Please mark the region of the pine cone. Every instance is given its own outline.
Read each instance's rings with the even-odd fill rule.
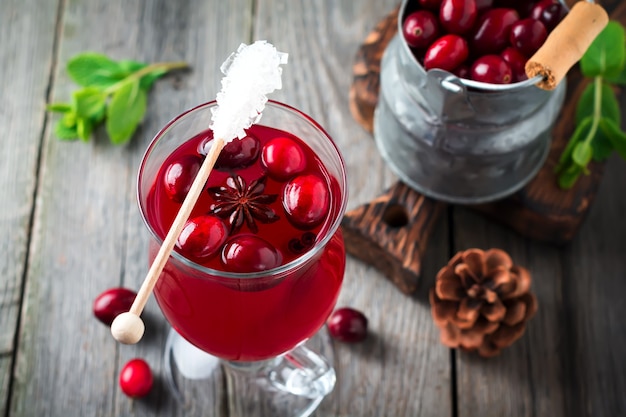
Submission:
[[[440,338],[442,343],[450,347],[477,351],[482,357],[490,357],[499,354],[501,349],[509,346],[524,333],[527,321],[537,312],[537,302],[535,296],[530,292],[531,276],[525,268],[514,265],[509,255],[500,249],[490,249],[486,251],[479,249],[470,249],[458,253],[438,272],[435,287],[430,292],[431,313],[436,324],[441,330]]]

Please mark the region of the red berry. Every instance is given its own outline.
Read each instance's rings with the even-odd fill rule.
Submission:
[[[507,84],[512,82],[512,71],[508,63],[503,58],[498,55],[486,55],[477,59],[472,66],[471,71],[472,79],[476,81],[494,84]]]
[[[329,333],[332,337],[338,340],[349,343],[361,342],[367,337],[367,331],[368,321],[365,315],[359,311],[349,307],[344,307],[334,311],[330,316],[327,322]]]
[[[552,5],[558,2],[558,0],[541,0],[535,3],[534,3],[531,9],[529,17],[534,19],[539,20],[541,15],[545,9]]]
[[[303,171],[306,166],[306,160],[304,152],[298,143],[292,139],[287,137],[276,137],[264,145],[262,152],[262,161],[268,170],[269,174],[279,179],[286,179]]]
[[[296,177],[287,183],[283,190],[283,197],[282,202],[288,218],[295,226],[304,229],[308,229],[314,227],[324,220],[329,210],[330,198],[328,187],[324,180],[316,175],[309,174]]]
[[[256,161],[260,152],[260,143],[258,139],[252,136],[248,135],[240,139],[236,138],[225,145],[215,163],[215,169],[238,169],[248,167]]]
[[[414,48],[426,48],[439,36],[439,24],[434,14],[426,10],[420,10],[410,14],[403,23],[403,35],[408,45]]]
[[[202,157],[195,155],[186,155],[181,158],[171,163],[167,168],[163,177],[163,181],[166,193],[171,200],[182,203],[188,193],[195,178],[202,164]]]
[[[480,17],[471,40],[471,49],[474,54],[481,55],[498,53],[504,49],[508,43],[511,28],[514,23],[519,20],[519,16],[516,10],[508,8],[495,8],[487,11]]]
[[[565,16],[567,12],[564,6],[561,3],[558,2],[547,5],[542,11],[538,18],[542,22],[546,28],[548,32],[554,29],[560,22]]]
[[[473,26],[477,17],[477,8],[475,0],[443,0],[440,7],[439,18],[441,24],[446,31],[452,33],[461,35],[469,31]]]
[[[470,67],[466,64],[462,64],[456,68],[453,72],[453,74],[460,78],[466,79],[470,79],[471,77]]]
[[[419,0],[419,3],[423,8],[428,9],[435,11],[438,11],[440,7],[442,0]]]
[[[135,398],[142,397],[148,394],[152,387],[153,383],[153,375],[150,367],[143,359],[135,358],[126,363],[122,369],[119,378],[119,383],[122,390],[127,396]]]
[[[278,267],[281,263],[281,255],[270,243],[255,235],[249,234],[243,234],[235,237],[228,242],[224,247],[222,253],[222,261],[229,271],[241,273],[257,272],[264,271]]]
[[[216,253],[226,240],[228,235],[228,231],[227,227],[223,221],[217,217],[209,215],[204,215],[193,218],[187,221],[175,245],[181,250],[184,255],[194,258],[206,258],[211,256]]]
[[[114,319],[120,314],[129,311],[130,308],[136,297],[136,292],[126,288],[119,287],[117,288],[111,288],[103,292],[94,299],[93,306],[93,312],[96,318],[105,324],[110,326]]]
[[[514,23],[511,28],[510,37],[510,45],[518,49],[523,54],[529,57],[533,55],[543,44],[547,37],[547,31],[542,22],[532,18],[527,18]]]
[[[424,66],[426,70],[437,68],[451,72],[467,59],[469,52],[467,42],[460,36],[452,34],[447,34],[436,40],[427,50],[424,59]]]
[[[509,65],[511,68],[513,76],[513,82],[517,82],[525,80],[528,78],[525,71],[525,66],[527,59],[523,54],[516,49],[512,47],[507,47],[500,55]]]

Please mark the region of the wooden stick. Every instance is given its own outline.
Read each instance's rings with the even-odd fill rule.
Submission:
[[[609,19],[607,12],[598,4],[579,0],[572,8],[562,21],[550,34],[542,46],[527,62],[525,68],[526,74],[530,79],[540,74],[544,79],[536,85],[544,90],[553,90],[565,76],[569,70],[584,54],[592,42],[608,23]]]
[[[111,332],[114,338],[123,344],[135,344],[142,338],[145,328],[140,316],[151,293],[163,269],[186,222],[208,179],[210,173],[225,143],[224,139],[218,138],[213,141],[212,145],[177,214],[147,274],[129,311],[121,314],[116,317],[111,326]]]

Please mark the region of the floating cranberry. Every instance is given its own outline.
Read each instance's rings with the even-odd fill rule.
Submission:
[[[355,309],[348,307],[344,307],[334,311],[330,316],[327,322],[329,333],[332,337],[343,342],[352,343],[361,342],[366,338],[367,334],[368,321],[365,315],[361,312]]]
[[[241,273],[260,272],[278,267],[281,263],[281,255],[270,243],[255,235],[249,234],[243,234],[235,237],[228,242],[224,247],[222,251],[222,261],[229,271]]]
[[[452,34],[447,34],[436,40],[428,49],[425,54],[424,61],[424,66],[426,70],[437,68],[451,72],[466,60],[469,54],[467,42],[460,36]]]
[[[512,82],[512,71],[508,63],[499,55],[486,55],[477,59],[472,66],[471,71],[472,79],[476,81],[494,84],[507,84]]]
[[[111,288],[103,292],[96,297],[93,303],[93,312],[96,318],[105,324],[110,326],[114,319],[120,314],[129,311],[130,308],[136,297],[137,293],[127,288],[118,287],[114,288]]]
[[[478,55],[494,54],[502,51],[508,43],[512,25],[520,19],[518,13],[515,9],[507,8],[495,8],[487,11],[481,16],[477,23],[476,29],[473,34],[471,41],[471,46],[472,52]]]
[[[182,203],[187,195],[196,176],[202,164],[202,158],[197,155],[186,155],[181,158],[171,163],[167,168],[163,177],[163,181],[166,193],[171,200]]]
[[[564,6],[560,2],[556,2],[546,6],[541,12],[538,18],[544,25],[548,31],[553,30],[560,22],[565,16],[567,12]]]
[[[329,208],[330,200],[329,191],[324,180],[318,176],[313,174],[308,174],[296,177],[287,183],[283,190],[283,197],[282,202],[288,218],[295,226],[304,229],[309,229],[319,224],[327,215]]]
[[[226,169],[239,169],[247,167],[254,163],[258,158],[260,151],[260,143],[258,139],[252,136],[248,135],[240,139],[236,138],[225,145],[215,163],[215,168],[223,170]]]
[[[461,35],[468,32],[473,26],[477,17],[477,8],[475,0],[443,0],[440,7],[439,19],[442,26],[445,30],[451,33]]]
[[[419,0],[419,4],[424,8],[429,9],[434,11],[438,11],[440,7],[442,0]]]
[[[176,243],[176,245],[184,255],[194,258],[206,258],[214,255],[226,240],[228,235],[228,231],[227,227],[223,221],[217,217],[209,215],[203,215],[191,219],[187,221]]]
[[[547,31],[544,25],[538,20],[531,18],[527,18],[517,22],[512,25],[510,35],[510,44],[519,50],[524,55],[529,57],[533,55],[543,44],[547,37]]]
[[[136,358],[126,363],[122,369],[119,378],[119,383],[120,387],[125,394],[130,397],[137,398],[145,396],[149,393],[153,385],[153,375],[150,367],[144,359]]]
[[[409,14],[403,23],[403,35],[408,45],[414,48],[426,48],[439,36],[439,24],[434,14],[426,10],[420,10]]]
[[[262,161],[271,176],[280,179],[286,179],[303,171],[306,166],[306,160],[305,155],[300,145],[293,139],[286,137],[278,137],[271,140],[263,147],[262,154]]]
[[[516,49],[512,47],[508,47],[499,55],[510,65],[513,76],[513,82],[519,82],[527,79],[528,78],[525,71],[525,65],[528,59]]]

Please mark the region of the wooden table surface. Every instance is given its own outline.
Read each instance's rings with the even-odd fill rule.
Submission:
[[[135,203],[135,178],[142,153],[157,130],[181,111],[213,98],[220,87],[219,64],[241,43],[265,38],[291,55],[283,76],[284,88],[271,96],[313,115],[336,140],[346,159],[350,190],[349,209],[368,202],[397,180],[379,156],[372,137],[351,118],[348,102],[353,57],[360,43],[377,22],[397,5],[397,0],[313,1],[275,0],[2,0],[0,6],[0,131],[0,377],[0,416],[218,416],[237,415],[227,390],[208,404],[204,396],[183,408],[171,397],[161,375],[167,324],[152,298],[145,313],[148,328],[143,342],[132,346],[117,344],[92,314],[92,301],[102,290],[121,285],[137,289],[147,270],[146,251],[149,237]],[[626,416],[626,162],[610,159],[597,197],[574,241],[562,247],[531,241],[464,207],[451,207],[436,226],[423,261],[423,278],[415,296],[406,296],[376,270],[350,256],[338,305],[358,308],[368,315],[371,333],[366,343],[352,345],[330,342],[338,379],[335,390],[323,401],[315,416],[608,416]],[[532,273],[540,308],[523,337],[498,357],[487,359],[443,347],[430,315],[427,295],[437,271],[456,251],[473,247],[501,247]],[[51,132],[57,116],[45,113],[46,102],[68,100],[75,86],[64,71],[69,57],[89,49],[120,59],[190,62],[192,71],[175,73],[158,81],[150,93],[147,115],[130,145],[115,147],[101,131],[90,143],[58,141]],[[122,365],[133,356],[147,359],[158,378],[149,397],[133,401],[121,393],[116,380]]]

